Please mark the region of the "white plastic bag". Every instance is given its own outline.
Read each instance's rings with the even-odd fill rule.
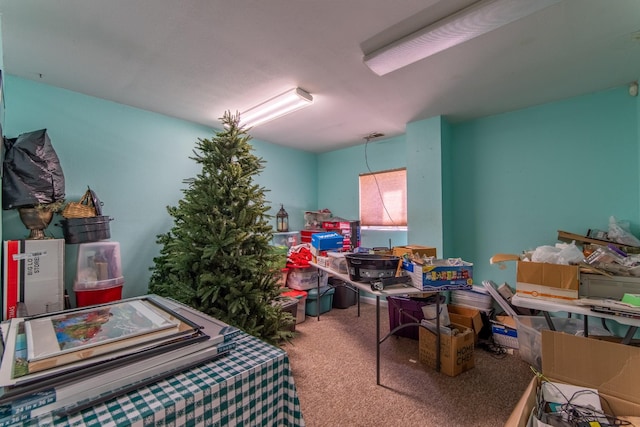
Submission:
[[[612,215],[609,220],[609,224],[608,235],[609,239],[618,243],[630,246],[639,247],[640,245],[640,240],[633,235],[628,229],[628,223],[627,225],[627,229],[623,228],[623,224],[619,223]]]
[[[531,260],[534,262],[550,263],[567,265],[580,263],[585,258],[582,252],[575,244],[575,240],[571,244],[559,243],[554,246],[540,246],[536,248],[532,255]]]

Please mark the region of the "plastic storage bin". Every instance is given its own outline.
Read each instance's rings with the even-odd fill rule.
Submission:
[[[335,289],[331,287],[327,286],[320,287],[320,303],[318,304],[318,290],[317,288],[309,289],[306,302],[306,315],[311,316],[318,316],[318,305],[320,305],[320,314],[330,311],[332,309],[333,299]]]
[[[329,278],[329,282],[335,290],[332,307],[334,308],[345,309],[352,306],[356,304],[356,291],[354,291],[352,287],[345,282],[339,279],[333,278]]]
[[[296,317],[296,324],[304,322],[306,318],[306,302],[308,293],[306,291],[292,290],[280,294],[283,296],[296,298],[298,301]]]
[[[76,284],[100,282],[106,280],[116,279],[122,277],[122,272],[120,250],[120,246],[118,242],[101,242],[83,243],[78,245]]]
[[[300,243],[300,233],[297,231],[290,232],[277,232],[273,233],[272,245],[277,246],[284,246],[290,248]]]
[[[541,371],[541,331],[544,329],[549,329],[546,318],[537,316],[517,316],[516,318],[518,345],[518,350],[521,358],[537,369]],[[554,326],[557,331],[580,336],[584,335],[584,323],[583,319],[570,318],[552,317]],[[593,325],[589,322],[589,335],[611,336],[611,334],[603,328]]]
[[[307,268],[290,268],[287,280],[287,287],[297,290],[307,290],[318,287],[318,277],[320,280],[320,286],[326,286],[328,282],[328,273],[321,271],[314,267],[309,267]]]
[[[76,307],[84,307],[98,304],[102,304],[120,300],[122,297],[122,290],[124,283],[124,278],[103,281],[90,288],[89,287],[81,288],[74,286],[74,290],[76,297]]]
[[[284,296],[279,298],[274,301],[274,304],[277,304],[281,306],[283,311],[289,312],[295,319],[297,319],[297,308],[299,304],[299,300],[297,298],[293,297]],[[292,325],[288,327],[288,330],[295,331],[295,326],[298,321],[294,321]]]
[[[287,287],[297,290],[307,290],[312,288],[317,287],[318,273],[319,275],[318,269],[314,267],[309,267],[307,268],[289,268],[289,273],[287,279]]]
[[[120,246],[118,242],[105,241],[101,242],[83,243],[78,245],[77,268],[74,284],[74,291],[76,295],[76,305],[80,307],[111,302],[121,299],[124,280],[122,273],[120,250]]]
[[[390,331],[403,324],[410,323],[419,323],[424,317],[422,307],[428,305],[437,303],[435,297],[436,296],[422,299],[415,299],[403,296],[387,296],[387,301],[389,316]],[[399,330],[393,335],[401,336],[413,339],[418,340],[419,336],[419,325],[407,327]],[[441,298],[442,303],[444,303],[444,298]]]

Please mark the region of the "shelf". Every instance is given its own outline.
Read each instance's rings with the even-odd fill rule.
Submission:
[[[622,249],[629,248],[629,246],[610,241],[595,239],[585,236],[581,235],[560,230],[558,230],[558,240],[569,241],[569,242],[574,241],[593,244],[596,244],[604,246],[611,244]]]

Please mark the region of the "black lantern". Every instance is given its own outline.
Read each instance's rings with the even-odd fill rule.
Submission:
[[[277,222],[277,231],[280,232],[287,232],[288,230],[288,213],[284,209],[282,204],[281,203],[281,207],[276,216]]]

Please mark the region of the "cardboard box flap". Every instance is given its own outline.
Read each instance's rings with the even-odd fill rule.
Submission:
[[[514,408],[504,427],[526,427],[531,413],[531,409],[534,408],[537,400],[536,396],[538,384],[537,377],[534,376],[528,385],[526,389]]]
[[[542,369],[545,376],[550,379],[573,384],[580,386],[598,389],[601,394],[609,396],[635,404],[640,404],[640,393],[638,393],[638,384],[640,384],[640,348],[592,338],[588,338],[547,330],[542,330]]]
[[[452,323],[459,324],[470,328],[475,331],[476,335],[479,333],[483,326],[482,318],[480,314],[479,310],[449,304],[447,307],[451,322]]]
[[[437,257],[437,249],[434,247],[430,247],[419,245],[406,245],[404,246],[396,246],[392,248],[392,255],[398,256],[402,256],[406,254],[413,255],[417,255],[419,259],[421,256],[432,257]]]
[[[517,269],[517,276],[516,281],[523,283],[536,284],[563,289],[579,290],[579,268],[575,266],[546,263],[522,262],[518,262]]]

